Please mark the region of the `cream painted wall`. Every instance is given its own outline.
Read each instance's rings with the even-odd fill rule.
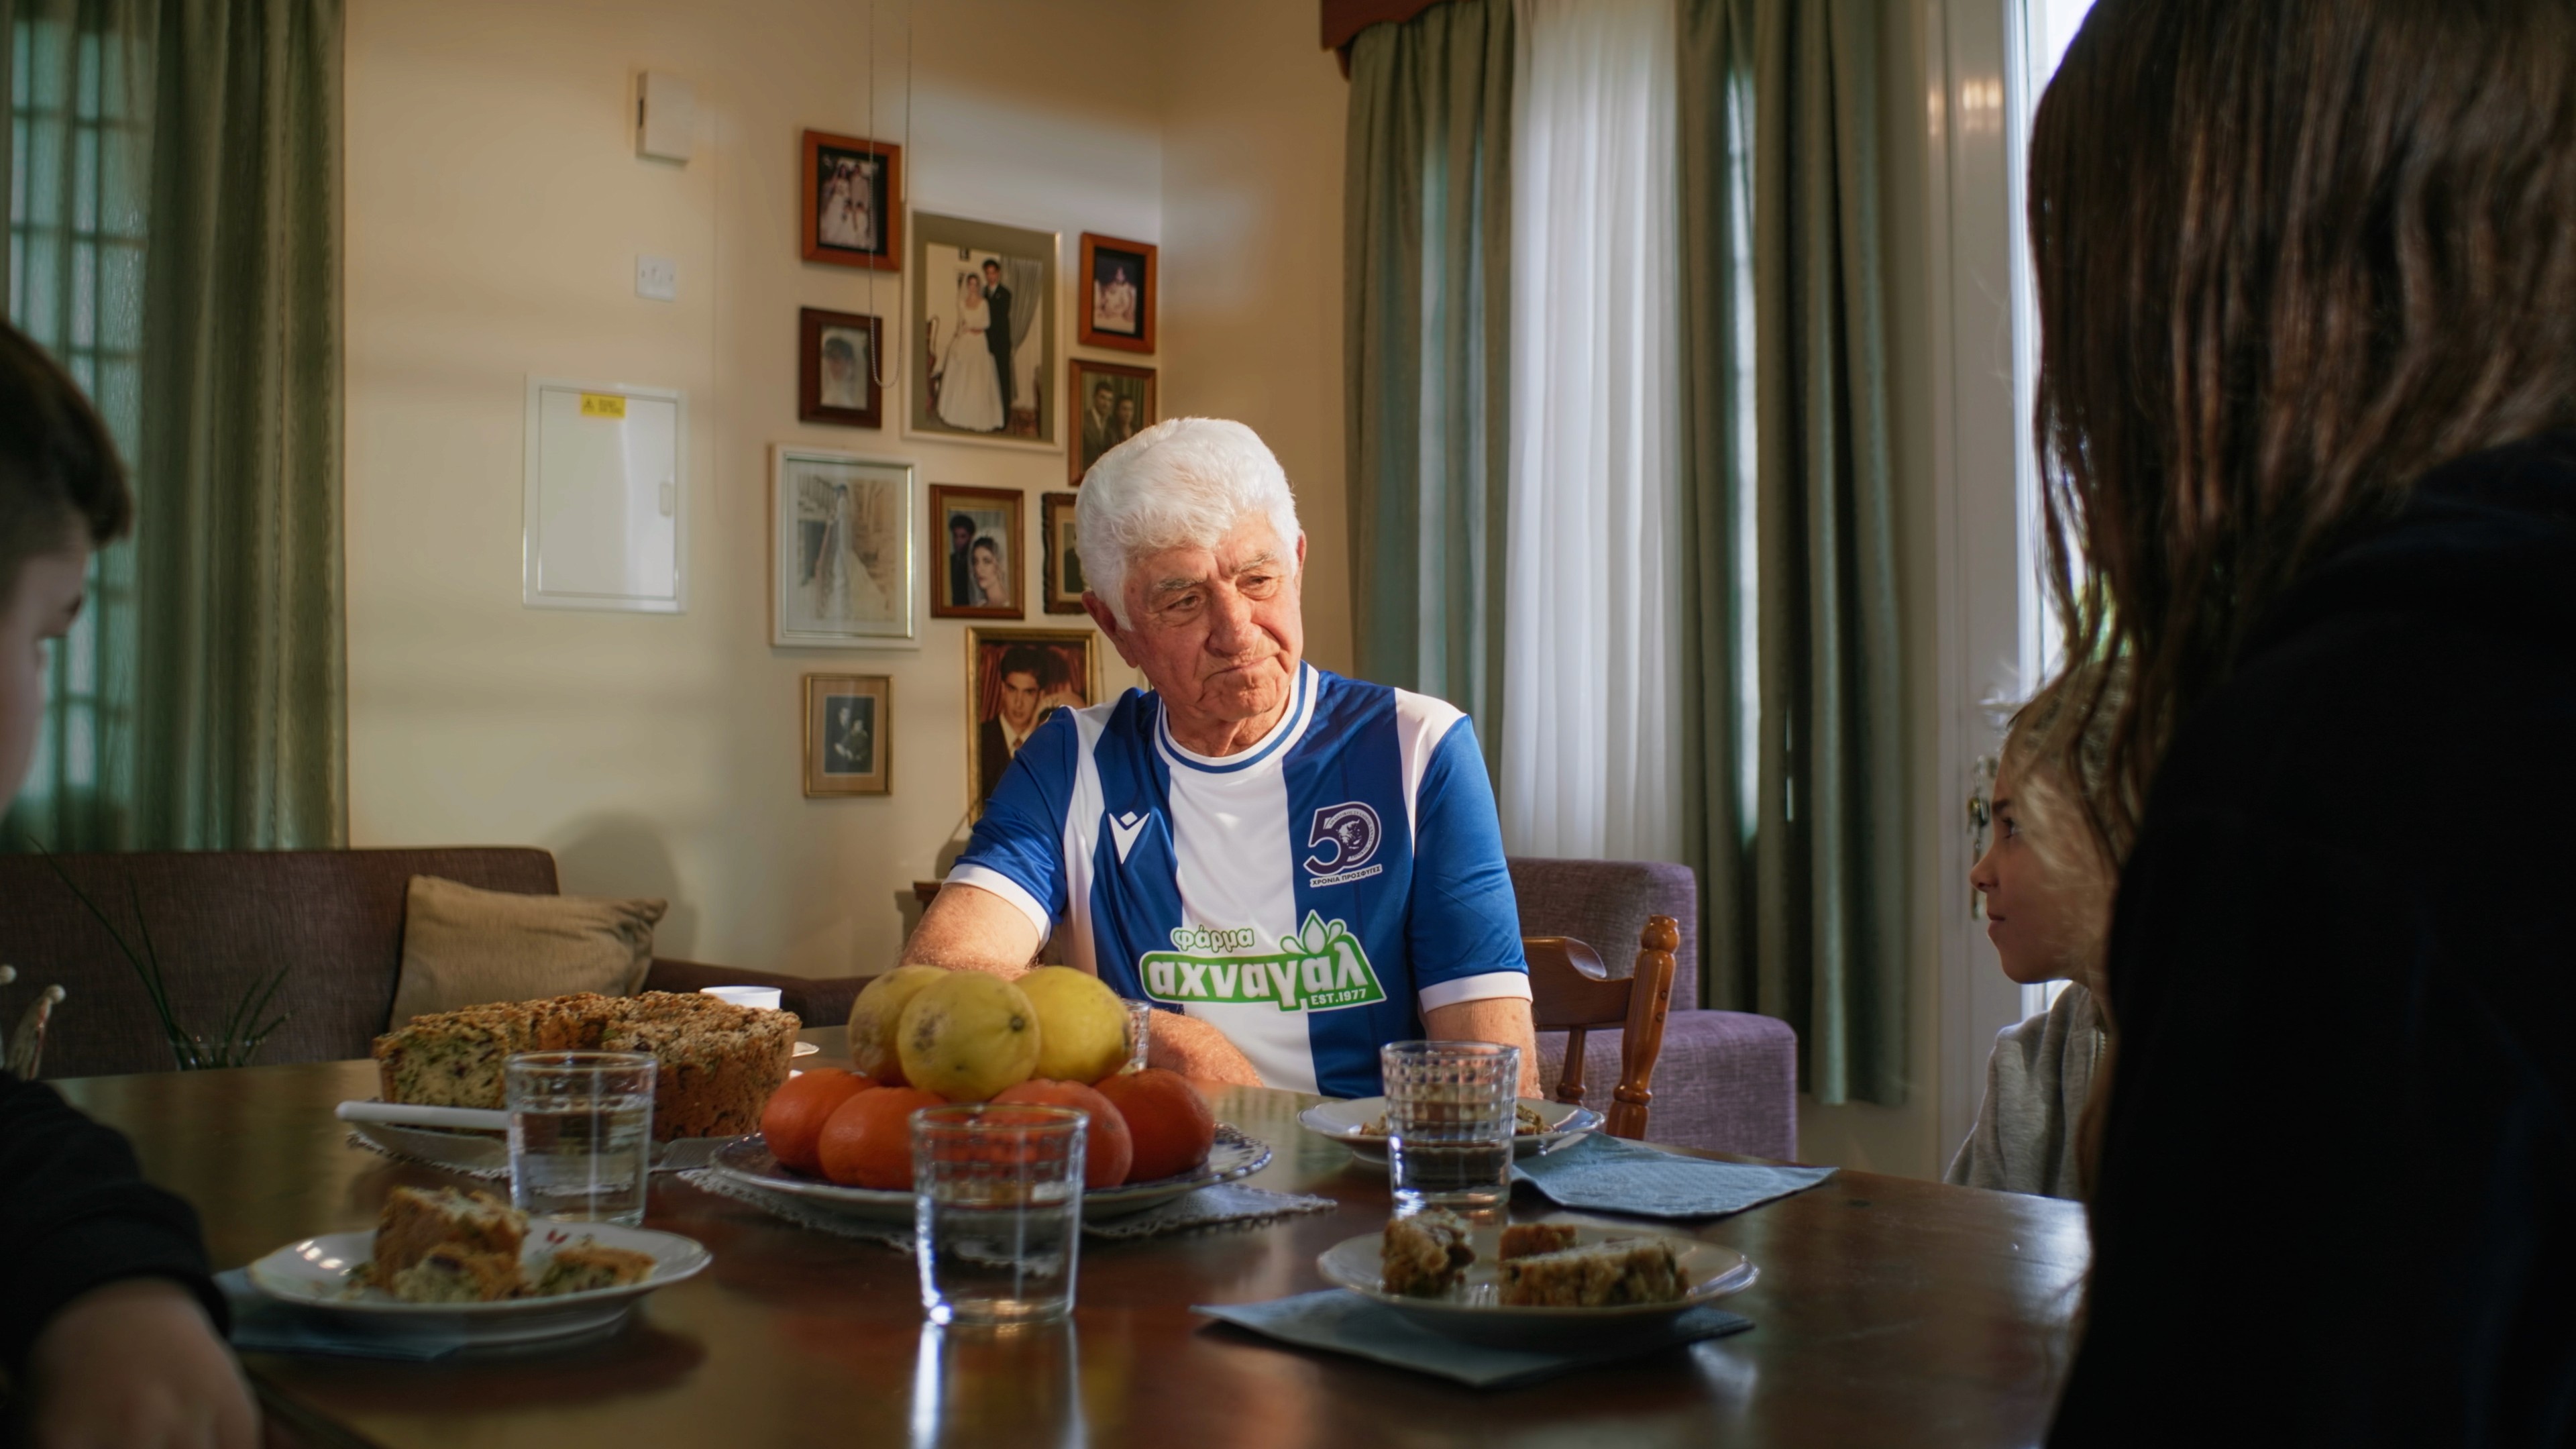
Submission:
[[[931,873],[965,812],[963,623],[928,620],[919,651],[782,651],[767,644],[767,482],[770,445],[790,441],[918,462],[925,481],[1022,488],[1033,526],[1041,493],[1066,487],[1063,457],[800,424],[793,417],[798,306],[897,315],[897,282],[797,260],[795,156],[802,127],[868,134],[866,5],[835,0],[713,6],[686,0],[350,0],[347,36],[348,581],[352,835],[356,845],[525,843],[556,851],[567,891],[670,897],[658,947],[670,955],[818,975],[882,970],[899,949],[907,882]],[[1169,410],[1233,407],[1282,438],[1315,531],[1340,528],[1337,376],[1298,375],[1338,353],[1338,335],[1261,343],[1311,319],[1229,293],[1229,275],[1166,237],[1164,96],[1135,38],[1156,36],[1166,8],[1149,0],[949,0],[919,8],[907,178],[919,206],[1061,231],[1068,287],[1082,230],[1164,242],[1172,274],[1163,322]],[[690,405],[691,605],[683,617],[529,611],[519,605],[523,387],[531,373],[685,388]],[[822,670],[893,677],[895,791],[889,797],[807,801],[798,788],[800,674]],[[1243,177],[1221,207],[1182,207],[1190,236],[1231,237],[1336,300],[1338,271],[1337,215],[1309,216],[1317,195],[1338,205],[1338,109],[1329,161],[1285,168],[1276,195]],[[1196,114],[1276,138],[1317,106],[1312,33],[1271,54],[1265,28],[1229,26],[1176,5],[1246,89],[1306,109],[1264,122],[1243,99],[1200,90]],[[650,67],[688,78],[701,105],[700,154],[684,167],[637,159],[628,132],[633,74]],[[874,135],[902,141],[901,3],[882,7]],[[678,258],[680,301],[637,300],[631,274],[640,251]],[[1317,623],[1319,659],[1347,653],[1346,587],[1334,579]],[[1134,679],[1107,654],[1110,690]],[[1031,626],[1083,623],[1031,612]]]
[[[1167,110],[1163,158],[1165,411],[1239,418],[1257,429],[1278,453],[1295,487],[1311,543],[1304,602],[1308,652],[1323,668],[1350,669],[1352,641],[1344,482],[1342,280],[1343,136],[1349,93],[1334,56],[1318,47],[1311,0],[1170,0],[1164,32]]]

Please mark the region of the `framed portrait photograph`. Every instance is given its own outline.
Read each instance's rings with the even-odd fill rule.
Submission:
[[[1043,562],[1043,609],[1050,614],[1084,614],[1082,599],[1086,586],[1077,550],[1076,513],[1079,494],[1050,492],[1042,495],[1040,542]]]
[[[891,680],[888,676],[809,674],[802,677],[804,700],[804,744],[803,793],[807,798],[890,793]]]
[[[1096,701],[1100,693],[1098,635],[1091,630],[974,628],[967,630],[968,782],[973,813],[978,815],[1014,753],[1050,714],[1062,707],[1082,708]]]
[[[881,389],[877,381],[880,367],[881,326],[879,318],[804,307],[799,314],[799,420],[875,429],[882,426]]]
[[[789,445],[772,447],[772,644],[793,647],[917,647],[914,488],[913,465]]]
[[[1056,413],[1042,392],[1057,374],[1057,234],[917,212],[913,218],[912,319],[914,355],[907,385],[906,432],[916,436],[1048,448],[1058,446]]]
[[[1068,452],[1070,481],[1078,487],[1093,463],[1104,453],[1156,421],[1156,373],[1153,369],[1075,357],[1068,362],[1068,397],[1075,412],[1067,430],[1075,445]]]
[[[1022,563],[1017,551],[1022,532],[1024,495],[1015,490],[931,485],[928,508],[932,542],[932,617],[1007,619],[1025,618],[1025,604],[1021,594]]]
[[[800,177],[802,256],[805,260],[884,271],[902,269],[901,148],[897,145],[807,129],[802,136]]]
[[[1080,238],[1079,340],[1082,345],[1144,353],[1155,352],[1156,281],[1157,247],[1152,244],[1084,234]]]

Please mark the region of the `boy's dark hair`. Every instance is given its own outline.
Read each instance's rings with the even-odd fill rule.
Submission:
[[[105,425],[78,386],[50,356],[14,327],[0,322],[0,602],[13,594],[21,570],[28,559],[61,549],[76,539],[98,547],[121,535],[131,522],[133,499],[121,461]]]

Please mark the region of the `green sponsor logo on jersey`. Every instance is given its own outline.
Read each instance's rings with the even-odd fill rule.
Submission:
[[[1169,1004],[1270,1004],[1282,1011],[1328,1010],[1385,1001],[1386,995],[1359,941],[1341,920],[1325,921],[1311,910],[1300,933],[1281,939],[1279,953],[1264,955],[1212,955],[1183,950],[1148,952],[1140,958],[1139,968],[1148,997]],[[1174,946],[1250,949],[1257,940],[1248,928],[1230,930],[1188,927],[1173,931]]]

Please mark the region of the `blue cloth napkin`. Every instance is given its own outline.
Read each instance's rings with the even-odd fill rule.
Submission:
[[[297,1307],[260,1294],[242,1267],[217,1274],[214,1281],[225,1294],[232,1318],[231,1342],[236,1351],[373,1358],[420,1362],[440,1360],[458,1352],[466,1343],[462,1331],[452,1326],[393,1318],[367,1319]]]
[[[1731,1214],[1813,1187],[1833,1174],[1834,1168],[1724,1163],[1684,1156],[1598,1134],[1569,1147],[1519,1161],[1513,1175],[1563,1207],[1655,1217],[1692,1218]]]
[[[1749,1320],[1707,1305],[1680,1314],[1661,1336],[1572,1352],[1506,1349],[1460,1342],[1418,1326],[1394,1310],[1348,1290],[1330,1289],[1265,1302],[1195,1306],[1193,1311],[1295,1345],[1337,1352],[1446,1378],[1478,1388],[1515,1387],[1581,1369],[1633,1358],[1683,1344],[1743,1331],[1754,1326]]]

